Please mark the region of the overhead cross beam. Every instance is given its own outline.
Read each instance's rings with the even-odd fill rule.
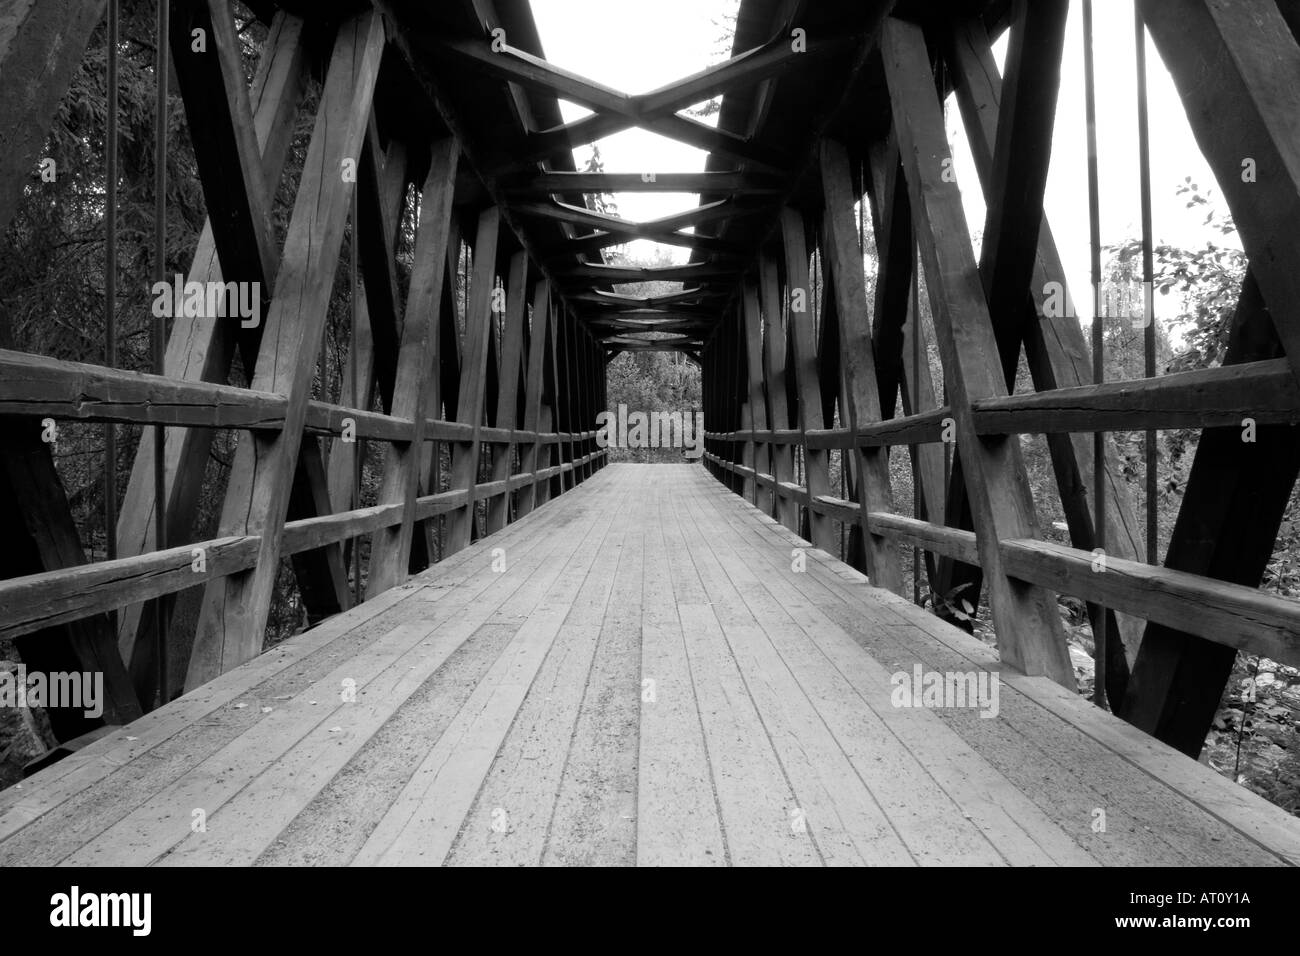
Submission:
[[[545,171],[507,183],[503,187],[510,196],[544,197],[554,194],[597,194],[625,192],[750,194],[755,195],[778,193],[783,185],[779,177],[767,175],[753,175],[735,171],[714,171],[671,173],[650,172],[624,173]]]
[[[701,251],[725,254],[740,254],[745,251],[742,246],[707,236],[682,232],[683,229],[730,218],[747,210],[729,198],[656,219],[639,222],[556,201],[548,203],[523,202],[514,204],[512,208],[520,214],[550,219],[599,230],[594,234],[579,237],[551,247],[545,253],[552,258],[595,254],[601,249],[636,239],[642,239],[695,248]]]
[[[790,168],[789,157],[762,147],[743,137],[677,114],[679,110],[742,86],[763,81],[796,65],[842,48],[856,38],[844,37],[807,44],[807,49],[797,53],[784,34],[757,48],[647,94],[632,96],[562,69],[524,51],[486,39],[438,41],[438,48],[470,65],[499,78],[550,93],[593,110],[592,115],[568,124],[534,134],[522,155],[512,157],[505,169],[517,169],[632,127],[640,127],[706,151],[780,171]]]

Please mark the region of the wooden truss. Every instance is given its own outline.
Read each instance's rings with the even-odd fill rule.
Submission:
[[[987,600],[1005,665],[1074,686],[1056,595],[1078,595],[1117,641],[1104,664],[1110,700],[1121,716],[1189,753],[1198,753],[1238,649],[1300,663],[1297,604],[1257,590],[1300,465],[1296,303],[1300,300],[1300,45],[1276,0],[1138,2],[1228,200],[1251,262],[1223,367],[1134,382],[1094,385],[1080,324],[1045,307],[1048,285],[1065,277],[1043,210],[1067,0],[997,4],[979,15],[911,16],[901,3],[746,0],[735,57],[663,88],[632,96],[547,63],[525,5],[379,0],[339,23],[262,4],[269,29],[252,85],[247,84],[228,0],[173,0],[170,45],[209,213],[186,279],[259,284],[263,319],[255,329],[212,316],[173,322],[161,377],[17,353],[0,325],[0,518],[13,541],[0,585],[0,632],[39,666],[75,665],[108,675],[110,722],[127,721],[158,701],[154,602],[163,602],[169,643],[191,690],[260,653],[286,559],[311,622],[375,596],[578,485],[606,462],[594,430],[609,360],[622,352],[678,350],[703,366],[706,468],[814,547],[833,550],[847,528],[853,557],[877,587],[904,591],[904,549],[920,549],[932,592]],[[92,0],[69,0],[23,13],[0,60],[5,169],[2,226],[100,11]],[[45,418],[166,426],[164,500],[155,500],[153,430],[146,428],[119,514],[116,559],[88,564],[39,424]],[[1179,427],[1204,429],[1165,566],[1142,564],[1143,534],[1113,452],[1101,476],[1108,502],[1100,535],[1095,525],[1093,433]],[[571,149],[635,126],[708,151],[703,172],[584,173],[573,169]],[[315,387],[337,270],[351,240],[358,279],[348,381],[333,395]],[[957,99],[988,212],[977,260],[950,163],[939,92]],[[1043,541],[1019,447],[1021,434],[1045,434],[1072,544]],[[215,538],[195,535],[205,464],[217,429],[239,433]],[[699,205],[646,223],[594,210],[590,194],[626,191],[695,192]],[[605,251],[638,238],[690,249],[686,263],[652,270],[609,261]],[[899,514],[888,463],[892,447],[908,448],[916,513]],[[285,183],[295,119],[314,100],[314,125],[302,173]],[[879,270],[870,294],[859,225],[869,216]],[[271,226],[274,198],[286,185],[295,198],[284,238]],[[357,482],[370,443],[382,478],[372,501]],[[679,291],[641,298],[617,287],[653,279],[682,284]],[[32,49],[42,54],[47,83],[13,83]],[[716,128],[681,111],[722,96]],[[1001,80],[990,40],[1006,27],[1011,41]],[[560,120],[560,97],[593,111],[573,123]],[[60,739],[86,731],[81,722],[56,714]],[[155,513],[173,530],[168,549],[156,549]],[[1244,416],[1259,424],[1256,443],[1237,440]],[[927,337],[941,356],[942,382],[932,381]],[[209,53],[190,50],[193,29],[212,35]],[[1258,182],[1237,176],[1243,155],[1257,161]],[[1022,358],[1034,391],[1013,395]]]

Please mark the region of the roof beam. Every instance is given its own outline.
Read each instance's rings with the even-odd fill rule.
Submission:
[[[502,184],[509,195],[544,196],[553,194],[639,192],[754,194],[766,194],[779,192],[783,184],[777,177],[731,171],[713,172],[653,173],[602,173],[547,171],[515,183]]]
[[[595,263],[575,266],[565,270],[556,270],[556,276],[571,279],[584,279],[606,284],[651,281],[711,281],[732,279],[739,275],[739,269],[714,266],[706,263],[697,263],[678,266],[660,267],[625,267]]]

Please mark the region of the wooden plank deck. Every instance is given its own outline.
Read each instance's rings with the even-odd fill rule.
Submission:
[[[313,864],[1247,865],[1300,863],[1300,821],[1046,680],[1000,672],[997,717],[981,717],[977,708],[895,708],[890,677],[895,673],[1000,671],[992,649],[866,581],[728,492],[698,466],[613,465],[577,488],[407,583],[280,646],[0,794],[0,864]],[[806,570],[796,571],[795,549],[805,549]]]

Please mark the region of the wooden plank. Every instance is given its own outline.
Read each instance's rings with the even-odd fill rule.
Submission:
[[[260,534],[260,558],[252,573],[216,580],[207,587],[186,682],[189,689],[255,655],[260,649],[278,568],[280,538],[293,471],[296,463],[333,273],[337,265],[353,185],[342,178],[343,160],[359,156],[384,38],[382,18],[370,13],[341,25],[301,180],[264,338],[275,347],[260,354],[253,380],[254,387],[288,396],[285,432],[273,439],[241,442],[236,452],[220,524],[223,536]]]
[[[1026,701],[1068,724],[1113,754],[1106,768],[1091,759],[1086,765],[1103,779],[1132,791],[1124,777],[1140,781],[1144,793],[1159,806],[1154,826],[1148,824],[1143,830],[1163,836],[1165,845],[1178,848],[1183,859],[1194,863],[1198,857],[1221,864],[1228,855],[1240,860],[1246,853],[1255,862],[1274,862],[1279,856],[1294,859],[1300,842],[1300,831],[1293,817],[1229,779],[1092,705],[1088,700],[1045,679],[1027,677],[1004,670],[1000,674],[1003,685],[1003,722],[1028,735],[1043,736],[1040,729],[1052,723],[1023,705]],[[996,666],[996,655],[988,645],[945,627],[934,617],[917,616],[918,627],[909,632],[952,652],[951,661],[970,661],[979,666]],[[1176,837],[1188,833],[1205,834],[1199,846]],[[911,608],[893,607],[891,611],[915,616]],[[1118,842],[1126,848],[1132,844],[1128,834]],[[1072,748],[1082,756],[1083,750],[1075,744]],[[1255,844],[1251,848],[1238,834]]]
[[[243,428],[272,432],[282,429],[287,403],[283,397],[272,393],[208,382],[180,379],[56,359],[28,353],[0,350],[0,414],[43,416],[64,420],[156,424],[210,428]]]
[[[820,155],[827,232],[824,252],[830,263],[839,329],[841,366],[844,385],[843,404],[849,429],[856,432],[860,423],[870,423],[882,420],[861,254],[857,244],[853,219],[853,193],[847,152],[841,144],[824,139]],[[870,512],[893,512],[888,449],[858,446],[856,460],[857,498],[861,511],[858,521],[863,536],[868,574],[876,585],[901,593],[904,587],[898,553],[890,540],[872,534]]]
[[[712,606],[684,602],[679,598],[678,610],[686,640],[687,656],[695,688],[730,862],[735,865],[820,865],[822,861],[807,831],[792,827],[790,811],[800,809],[762,724],[760,716],[730,651]]]
[[[1004,667],[998,676],[1001,684],[999,720],[986,720],[969,710],[942,710],[945,725],[1006,779],[1001,785],[980,782],[971,797],[988,809],[984,794],[997,793],[997,810],[1015,809],[1008,816],[1027,836],[1060,862],[1088,862],[1057,833],[1027,825],[1032,821],[1056,825],[1100,863],[1193,865],[1199,861],[1269,862],[1276,859],[1245,842],[1199,807],[1127,763],[1127,755],[1108,752],[1031,704],[1015,689],[1032,684],[1092,712],[1112,727],[1126,726],[1045,678],[1025,678]],[[761,552],[772,570],[761,578],[772,587],[784,580],[800,589],[803,600],[780,594],[784,608],[818,608],[824,613],[808,617],[809,634],[818,639],[842,629],[883,665],[907,672],[918,660],[924,669],[946,672],[999,667],[996,650],[887,592],[865,590],[866,579],[820,552],[810,551],[808,573],[787,575],[782,548],[799,542],[775,523],[741,521],[739,504],[732,507],[732,524],[747,535],[772,537],[776,546]],[[1219,787],[1234,790],[1247,800],[1255,797],[1206,768],[1183,760],[1190,772],[1203,777],[1208,789]],[[927,763],[932,773],[954,780],[965,762],[949,748],[947,758]],[[1106,834],[1091,831],[1092,808],[1106,807],[1110,825]],[[1009,859],[1034,850],[1021,842],[1004,846]],[[918,746],[921,754],[941,739],[932,732]],[[876,694],[885,680],[868,681]],[[1023,795],[1004,789],[1009,780]],[[983,823],[980,809],[968,810]],[[863,611],[864,598],[874,605]]]
[[[675,603],[659,600],[657,596],[672,593],[673,585],[667,547],[679,547],[675,524],[665,512],[665,504],[672,506],[676,498],[659,493],[645,511],[644,593],[653,597],[644,604],[641,643],[642,701],[638,750],[637,821],[637,865],[725,865],[726,851],[698,703],[687,658],[684,631]],[[683,813],[682,807],[693,807],[695,812]]]
[[[562,627],[588,573],[603,549],[588,546],[584,551],[575,548],[568,562],[550,561],[549,570],[530,579],[526,584],[528,612],[512,616],[514,637],[429,752],[353,860],[351,865],[439,865],[444,861],[538,670]],[[594,523],[591,534],[599,539],[612,515]]]
[[[794,795],[787,813],[787,828],[794,834],[808,833],[823,863],[830,866],[911,865],[914,859],[822,713],[828,708],[816,705],[777,649],[798,630],[744,571],[744,565],[756,559],[747,549],[722,546],[714,537],[721,534],[729,545],[736,537],[717,526],[708,506],[696,506],[699,497],[690,496],[679,510],[678,519],[690,528],[680,532],[717,612],[728,649],[762,718],[764,728]],[[823,696],[829,689],[825,681],[817,690]]]
[[[473,270],[466,314],[464,356],[456,415],[457,421],[472,426],[473,432],[470,441],[453,445],[450,478],[452,489],[469,491],[471,495],[478,476],[481,442],[480,437],[486,405],[485,395],[493,284],[500,215],[498,207],[489,207],[480,214],[474,250]],[[475,523],[475,508],[472,502],[451,513],[446,525],[445,554],[454,553],[470,543]]]
[[[403,512],[401,503],[390,503],[341,512],[318,514],[316,516],[287,521],[284,527],[282,549],[288,556],[375,532],[401,523]]]
[[[254,536],[229,537],[146,554],[63,568],[0,581],[0,636],[15,637],[177,591],[253,567],[260,541]],[[205,569],[199,571],[195,549],[202,549]]]
[[[978,561],[978,549],[975,533],[895,514],[872,513],[871,520],[878,533],[889,535],[921,549],[968,562]]]
[[[546,836],[542,865],[631,865],[636,861],[638,764],[636,745],[642,697],[640,641],[643,609],[643,523],[637,521],[638,503],[650,494],[649,477],[636,468],[618,487],[623,499],[611,507],[615,511],[599,553],[589,570],[583,595],[572,606],[565,628],[593,629],[600,635],[582,689],[582,701],[568,737],[568,750]]]
[[[1094,554],[1051,542],[1028,540],[1004,540],[998,545],[1010,575],[1063,593],[1077,595],[1211,641],[1295,666],[1300,662],[1300,603],[1252,588],[1109,556],[1102,565]]]
[[[899,708],[891,699],[892,681],[888,668],[866,654],[831,610],[839,604],[860,629],[876,634],[886,628],[868,595],[885,595],[878,590],[840,597],[829,581],[837,568],[851,574],[850,568],[818,552],[803,573],[791,573],[783,548],[773,548],[759,525],[744,520],[743,514],[699,500],[697,522],[713,551],[732,550],[738,559],[727,563],[728,573],[770,633],[782,666],[788,668],[840,744],[905,845],[908,862],[962,861],[969,864],[998,865],[1090,864],[1095,862],[975,750],[954,734],[939,712],[924,708]],[[886,862],[875,852],[873,862]]]
[[[395,377],[393,413],[412,418],[412,440],[404,446],[389,446],[385,451],[383,479],[376,504],[402,504],[402,522],[378,531],[372,540],[366,588],[367,598],[401,582],[407,574],[412,543],[423,447],[422,418],[427,402],[430,369],[436,364],[440,322],[455,320],[440,313],[459,150],[458,142],[449,137],[434,145],[429,170],[422,192],[415,253]]]
[[[981,401],[974,405],[977,430],[981,435],[1223,427],[1242,429],[1248,424],[1294,424],[1300,421],[1300,391],[1286,359],[1273,359],[1178,372],[1151,379],[1078,386]]]
[[[475,548],[445,560],[421,579],[426,586],[397,588],[286,642],[258,658],[151,713],[124,730],[95,743],[40,773],[31,790],[0,792],[0,835],[8,836],[31,825],[16,841],[4,843],[2,850],[10,862],[24,845],[40,847],[42,854],[67,854],[65,847],[113,822],[84,811],[87,803],[98,805],[108,793],[116,804],[123,800],[122,791],[129,789],[140,802],[152,795],[160,778],[165,786],[212,751],[204,741],[220,728],[226,743],[241,731],[233,720],[204,720],[245,694],[257,700],[277,697],[297,679],[327,672],[332,663],[353,656],[365,643],[376,626],[397,623],[403,614],[396,606],[428,592],[440,594],[470,582],[488,583],[510,577],[484,573],[494,557],[488,550]],[[527,567],[521,559],[536,540],[547,541],[550,522],[573,518],[562,505],[502,533],[501,542],[515,547],[515,568]],[[69,800],[76,800],[61,811],[76,822],[72,828],[61,826],[58,815],[43,816]],[[152,750],[147,766],[163,768],[170,776],[158,777],[134,759]],[[469,586],[468,595],[479,593],[475,585]]]
[[[476,563],[480,570],[455,589],[441,589],[429,599],[411,602],[406,619],[371,639],[364,654],[340,662],[340,666],[287,700],[274,702],[272,713],[126,816],[114,827],[78,852],[84,858],[110,852],[117,861],[154,859],[165,864],[248,865],[277,837],[315,793],[365,745],[369,737],[409,699],[505,600],[505,607],[544,563],[549,547],[511,548],[517,562],[513,574],[483,574],[484,561]],[[207,813],[207,832],[192,833],[185,827],[159,826],[191,803],[202,805]],[[339,703],[338,688],[344,679],[355,681],[356,699]],[[144,831],[144,839],[129,832]]]
[[[887,21],[882,36],[882,49],[896,129],[911,199],[959,442],[965,457],[966,479],[1003,660],[1027,673],[1047,675],[1066,686],[1074,687],[1074,677],[1054,596],[1040,589],[1014,587],[1005,574],[997,546],[998,539],[1034,536],[1033,505],[1016,440],[982,440],[976,435],[969,402],[1007,393],[997,365],[997,350],[956,182],[944,182],[942,160],[950,154],[920,29],[892,18]]]

